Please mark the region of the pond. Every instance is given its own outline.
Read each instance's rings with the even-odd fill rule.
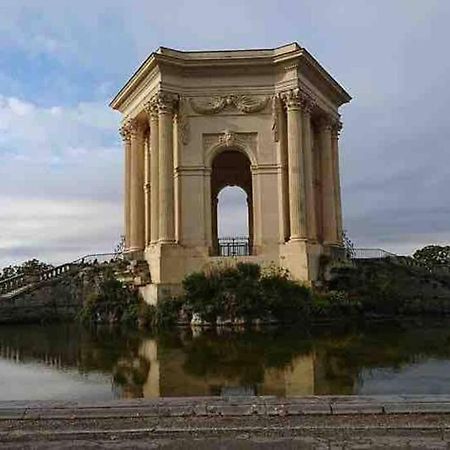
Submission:
[[[450,394],[450,321],[438,320],[393,321],[381,323],[349,324],[337,326],[316,326],[307,330],[300,328],[280,328],[246,331],[181,329],[156,335],[135,330],[106,327],[86,328],[72,324],[0,326],[0,400],[103,400],[117,398],[151,398],[167,396],[189,396],[270,395],[283,396],[345,394]]]

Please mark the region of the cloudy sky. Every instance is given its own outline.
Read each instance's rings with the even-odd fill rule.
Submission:
[[[115,0],[0,0],[0,266],[34,257],[51,262],[63,262],[91,252],[111,251],[121,234],[122,218],[122,152],[117,130],[120,115],[108,109],[109,101],[147,55],[161,45],[183,50],[273,47],[295,40],[307,48],[353,96],[353,101],[342,109],[344,128],[341,139],[341,166],[345,228],[357,246],[380,247],[400,253],[408,253],[428,243],[450,242],[450,132],[448,106],[450,102],[450,2],[446,0],[194,0],[187,1]]]

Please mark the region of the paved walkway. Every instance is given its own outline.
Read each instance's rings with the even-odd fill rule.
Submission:
[[[272,397],[190,398],[112,401],[89,404],[76,402],[0,402],[0,447],[5,448],[128,448],[203,449],[210,448],[233,449],[280,449],[309,448],[314,449],[417,448],[450,448],[450,396],[392,396],[370,397],[343,396],[339,397],[303,397],[284,399]]]

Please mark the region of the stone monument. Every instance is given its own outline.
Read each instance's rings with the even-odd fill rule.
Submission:
[[[161,47],[146,60],[111,102],[111,107],[123,114],[121,129],[125,156],[125,251],[130,259],[148,263],[151,281],[140,288],[145,300],[154,304],[160,297],[180,293],[182,279],[188,274],[219,262],[249,261],[264,265],[275,264],[288,269],[294,279],[311,282],[318,278],[320,255],[334,256],[342,250],[342,221],[340,187],[338,137],[342,126],[338,109],[352,98],[321,66],[310,53],[295,42],[275,49],[218,51],[179,51]],[[248,241],[221,242],[217,233],[217,197],[222,188],[233,185],[241,187],[247,195],[249,234]]]

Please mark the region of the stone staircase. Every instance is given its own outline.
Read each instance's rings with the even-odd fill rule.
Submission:
[[[46,282],[80,270],[89,265],[99,264],[122,258],[121,254],[113,253],[101,253],[86,255],[71,262],[65,263],[41,272],[32,274],[21,274],[0,281],[0,300],[13,298],[29,290],[37,287],[41,284]]]

